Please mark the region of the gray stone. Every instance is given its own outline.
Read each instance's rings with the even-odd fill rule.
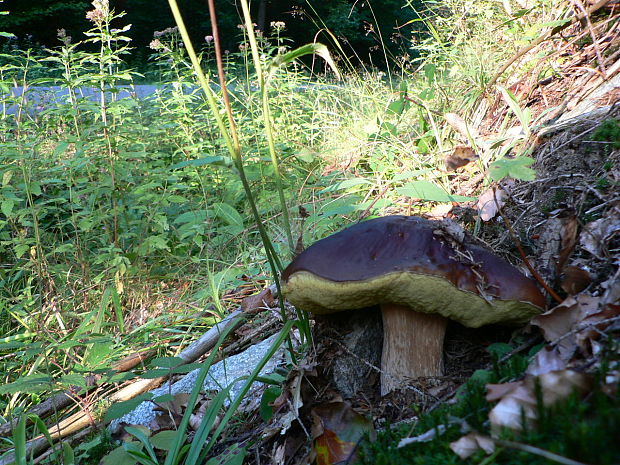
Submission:
[[[237,380],[238,378],[250,375],[262,358],[266,355],[278,334],[276,334],[250,347],[243,352],[225,359],[213,365],[209,371],[203,385],[204,391],[218,391],[234,382],[229,397],[225,402],[226,406],[230,405],[231,401],[239,394],[246,379]],[[109,428],[112,432],[116,431],[121,423],[147,426],[156,418],[155,403],[146,400],[129,413],[111,423]],[[167,394],[190,393],[195,385],[199,370],[196,369],[171,385],[167,384],[151,391],[154,397],[161,396]],[[283,343],[259,373],[263,376],[272,373],[278,365],[284,362],[285,356],[285,346]],[[252,402],[254,397],[259,397],[262,393],[263,383],[254,382],[243,402]]]

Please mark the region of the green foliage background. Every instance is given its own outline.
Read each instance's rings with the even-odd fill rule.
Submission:
[[[385,54],[396,56],[407,51],[411,37],[406,31],[412,30],[404,24],[418,18],[416,12],[422,9],[422,0],[415,0],[412,5],[416,8],[403,7],[401,0],[383,0],[375,2],[356,2],[352,0],[328,0],[322,1],[308,0],[255,0],[250,4],[255,15],[261,7],[265,9],[264,23],[258,26],[266,30],[272,21],[284,21],[286,25],[286,36],[297,46],[314,41],[317,33],[323,27],[329,28],[342,43],[347,53],[354,62],[386,66]],[[20,47],[37,44],[49,47],[57,44],[57,29],[64,28],[75,40],[81,40],[83,31],[89,27],[84,15],[91,3],[84,0],[71,1],[54,0],[6,0],[3,4],[3,9],[8,10],[11,15],[0,17],[0,29],[18,36]],[[135,51],[128,60],[130,65],[140,68],[144,66],[148,53],[147,47],[155,32],[175,25],[166,0],[111,0],[110,5],[118,12],[123,11],[127,13],[122,24],[132,23],[130,34]],[[205,0],[182,0],[179,5],[187,21],[187,26],[194,43],[200,49],[204,44],[204,37],[210,34],[211,27]],[[219,1],[217,7],[223,48],[235,52],[243,39],[237,26],[240,22],[240,7],[228,2]],[[317,37],[321,42],[331,41],[329,34],[322,33]]]

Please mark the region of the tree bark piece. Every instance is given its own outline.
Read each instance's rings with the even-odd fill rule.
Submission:
[[[423,377],[441,376],[443,372],[443,344],[447,321],[445,317],[415,311],[408,307],[399,305],[383,305],[382,310],[384,333],[383,351],[381,365],[381,396],[385,395],[400,386],[408,379]]]

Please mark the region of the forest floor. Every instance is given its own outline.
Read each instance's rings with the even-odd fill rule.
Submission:
[[[531,266],[556,293],[545,316],[518,330],[494,326],[471,330],[451,322],[445,341],[445,377],[412,381],[408,388],[381,397],[379,393],[379,370],[376,365],[377,354],[355,356],[364,368],[366,382],[355,394],[345,399],[337,387],[337,364],[352,351],[343,344],[352,329],[349,316],[320,319],[314,327],[314,348],[289,375],[284,392],[272,403],[275,413],[267,425],[257,415],[222,443],[222,448],[250,437],[261,437],[250,463],[302,464],[324,454],[317,463],[348,463],[359,444],[351,439],[357,433],[385,429],[387,425],[415,425],[424,411],[435,410],[440,403],[453,403],[462,384],[478,371],[489,370],[499,359],[488,348],[507,343],[509,349],[501,359],[502,363],[516,354],[527,355],[527,371],[511,381],[518,384],[553,372],[562,379],[545,385],[543,395],[552,397],[557,390],[576,388],[586,397],[592,388],[585,387],[604,364],[606,377],[599,388],[613,396],[620,381],[618,361],[618,336],[620,332],[620,104],[620,78],[593,79],[577,70],[580,63],[590,60],[587,49],[576,50],[563,78],[526,85],[531,75],[512,85],[520,103],[540,115],[546,108],[563,106],[546,124],[533,130],[524,143],[530,147],[537,179],[529,181],[504,180],[495,187],[497,202],[480,228],[480,238],[494,251],[525,269],[518,248],[523,249]],[[430,219],[450,218],[471,232],[478,227],[476,205],[444,208],[439,214],[431,212]],[[475,195],[478,183],[465,167],[452,175],[452,182],[463,186],[455,191],[461,195]],[[492,134],[502,116],[501,110],[489,105],[478,133]],[[502,447],[510,449],[506,444],[488,446],[470,435],[473,450]],[[381,326],[377,308],[363,321]],[[496,414],[491,425],[512,421]],[[505,392],[492,400],[511,400],[510,394]],[[562,463],[563,456],[544,456],[549,460]],[[528,400],[516,403],[528,414]],[[373,464],[372,452],[364,460]]]

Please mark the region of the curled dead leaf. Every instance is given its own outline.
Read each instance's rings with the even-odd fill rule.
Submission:
[[[494,452],[495,448],[495,445],[492,439],[488,437],[475,432],[472,432],[449,444],[449,447],[463,460],[469,457],[479,450],[483,450],[488,455]]]
[[[592,281],[592,277],[588,271],[576,266],[569,265],[564,267],[562,271],[561,282],[560,286],[568,295],[575,295],[584,290],[589,286]]]
[[[462,144],[454,147],[453,152],[444,159],[446,170],[450,172],[462,167],[479,158],[474,149],[467,145]]]
[[[497,434],[503,427],[518,431],[522,430],[524,426],[523,422],[530,425],[536,422],[537,416],[537,400],[536,391],[539,387],[542,397],[542,402],[544,406],[548,407],[565,398],[573,392],[584,393],[590,388],[590,380],[588,375],[571,370],[558,370],[549,372],[536,376],[529,376],[520,382],[510,383],[502,389],[502,385],[486,385],[489,392],[487,398],[497,399],[501,393],[501,398],[498,403],[489,414],[492,433]]]
[[[243,312],[248,313],[257,313],[265,309],[270,308],[274,306],[274,297],[270,287],[267,287],[257,294],[249,296],[243,299],[241,303],[241,308]]]
[[[578,237],[578,231],[579,225],[575,211],[572,209],[564,209],[559,217],[561,218],[560,239],[560,249],[558,258],[556,264],[556,269],[557,273],[566,272],[564,268],[576,245]]]
[[[373,435],[374,431],[371,421],[354,411],[349,402],[331,402],[315,407],[310,411],[313,419],[312,434],[314,441],[313,448],[316,453],[316,465],[334,465],[338,463],[351,463],[355,460],[357,444],[366,433]]]
[[[462,117],[455,113],[445,113],[444,117],[446,121],[453,129],[466,138],[470,137],[475,138],[479,137],[478,132],[475,128],[469,126]]]
[[[507,194],[502,188],[490,188],[481,195],[480,196],[477,203],[477,207],[481,221],[488,221],[496,216],[500,208],[504,206]]]
[[[526,370],[526,374],[535,376],[554,371],[566,369],[566,361],[561,358],[557,347],[545,346],[536,354]]]
[[[542,314],[535,317],[531,320],[532,324],[541,328],[546,340],[550,342],[557,341],[557,345],[560,357],[566,361],[570,360],[577,348],[577,334],[570,334],[585,318],[598,312],[599,310],[600,298],[586,295],[577,295],[579,296],[566,298],[561,304]]]
[[[609,242],[613,236],[620,232],[620,216],[617,212],[608,216],[588,223],[584,228],[579,237],[580,244],[590,253],[599,258],[604,258],[608,252],[607,248]]]

